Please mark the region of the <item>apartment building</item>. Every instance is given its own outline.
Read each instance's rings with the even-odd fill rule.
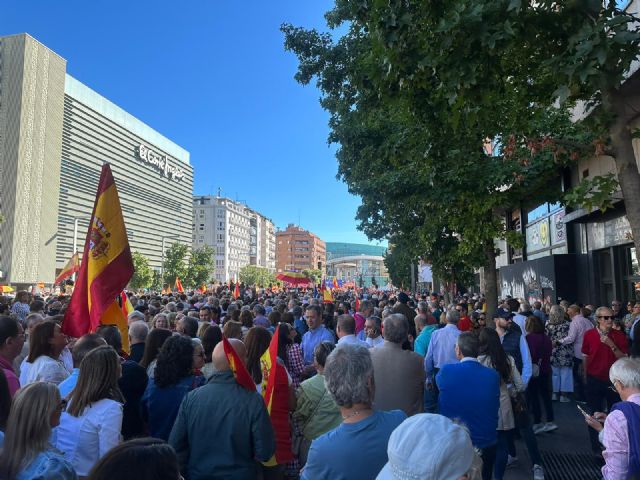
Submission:
[[[326,267],[326,243],[316,235],[298,226],[289,224],[285,230],[276,232],[276,269],[278,273],[286,271],[301,271],[307,269],[320,269],[324,274]]]

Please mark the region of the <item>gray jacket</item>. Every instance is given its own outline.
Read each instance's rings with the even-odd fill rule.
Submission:
[[[256,392],[249,391],[238,384],[231,371],[214,372],[207,384],[188,393],[183,400],[168,441],[177,453],[181,471],[187,480],[240,479],[256,478],[256,460],[267,461],[275,453],[275,440],[271,422],[262,397]]]

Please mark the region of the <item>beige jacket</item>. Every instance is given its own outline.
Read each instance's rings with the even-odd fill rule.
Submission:
[[[374,370],[375,388],[374,409],[386,411],[396,409],[401,409],[409,416],[423,411],[423,400],[425,377],[422,356],[412,351],[402,350],[401,345],[385,341],[383,345],[370,349]]]
[[[522,392],[526,389],[522,381],[521,376],[516,367],[513,357],[507,356],[511,367],[511,373],[512,383],[508,384],[501,380],[500,391],[500,403],[498,425],[497,430],[512,430],[515,426],[514,417],[511,402],[511,391],[515,395],[516,392]],[[485,355],[480,355],[477,360],[486,367],[493,368],[490,358]]]

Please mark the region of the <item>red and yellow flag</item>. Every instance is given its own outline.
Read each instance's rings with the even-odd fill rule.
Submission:
[[[236,299],[240,297],[240,292],[239,283],[236,282],[233,295],[234,299]]]
[[[128,315],[134,311],[134,308],[129,299],[125,291],[122,291],[120,295],[120,302],[122,313],[124,314],[125,318],[128,318]]]
[[[355,307],[355,311],[356,313],[359,312],[360,308],[360,301],[359,297],[356,297]]]
[[[72,255],[72,256],[69,260],[65,265],[60,273],[56,278],[53,285],[60,284],[64,280],[80,270],[80,265],[79,256],[77,252]]]
[[[231,369],[238,384],[250,391],[256,391],[256,385],[253,380],[246,367],[226,337],[223,334],[223,348]]]
[[[184,293],[184,289],[180,280],[179,277],[176,277],[175,282],[175,286],[176,290],[180,293]]]
[[[279,328],[278,324],[271,340],[269,347],[261,357],[262,379],[262,385],[261,392],[272,423],[276,441],[276,453],[266,462],[262,462],[267,466],[273,466],[280,464],[287,463],[293,459],[288,411],[289,393],[288,377],[285,366],[278,362]]]
[[[336,277],[334,275],[333,280],[333,287],[334,289],[338,289],[339,287],[339,285]]]
[[[86,237],[82,260],[75,286],[62,326],[63,332],[71,337],[79,337],[87,333],[95,331],[100,324],[113,324],[111,312],[117,312],[121,321],[122,313],[116,300],[133,275],[134,268],[117,189],[109,164],[103,164],[91,219]],[[126,342],[128,336],[124,335],[122,341]]]

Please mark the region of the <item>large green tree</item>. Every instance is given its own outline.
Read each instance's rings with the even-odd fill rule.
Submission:
[[[185,244],[175,242],[169,246],[164,255],[164,274],[163,283],[166,285],[174,285],[176,278],[180,278],[183,282],[187,273],[187,255],[189,251],[189,247]]]
[[[276,284],[275,274],[271,272],[266,268],[253,265],[248,265],[241,268],[239,274],[239,278],[241,282],[248,286],[267,287]]]
[[[211,279],[214,263],[214,257],[215,251],[213,247],[205,245],[192,251],[187,264],[187,270],[185,276],[185,284],[193,288],[198,288],[202,285],[208,283]]]
[[[358,213],[361,228],[372,238],[403,235],[434,264],[434,274],[453,282],[457,263],[486,267],[489,308],[493,307],[497,298],[494,238],[506,238],[515,245],[523,240],[505,228],[504,211],[561,199],[560,172],[582,156],[592,155],[603,142],[597,140],[603,129],[571,122],[569,104],[554,105],[555,98],[571,96],[571,88],[563,88],[562,79],[576,78],[575,69],[582,69],[584,78],[599,65],[611,64],[611,76],[619,82],[635,40],[627,29],[628,18],[607,3],[592,22],[580,5],[572,10],[557,6],[557,2],[539,2],[454,0],[450,2],[363,1],[339,0],[326,17],[329,26],[342,34],[338,36],[284,25],[285,47],[297,54],[300,64],[296,79],[305,85],[315,78],[322,95],[321,104],[330,114],[330,141],[338,144],[339,175],[363,201]],[[598,61],[585,71],[581,62],[574,62],[574,71],[558,74],[581,48],[585,25],[613,32],[614,39],[597,37],[611,48],[594,56]],[[498,146],[489,153],[481,147],[489,140]],[[558,54],[549,60],[548,53]],[[544,32],[550,27],[554,35]],[[601,182],[600,187],[613,184]]]
[[[135,290],[151,288],[154,280],[154,270],[150,267],[148,258],[138,252],[133,252],[132,256],[134,268],[134,273],[129,283],[129,287]]]

